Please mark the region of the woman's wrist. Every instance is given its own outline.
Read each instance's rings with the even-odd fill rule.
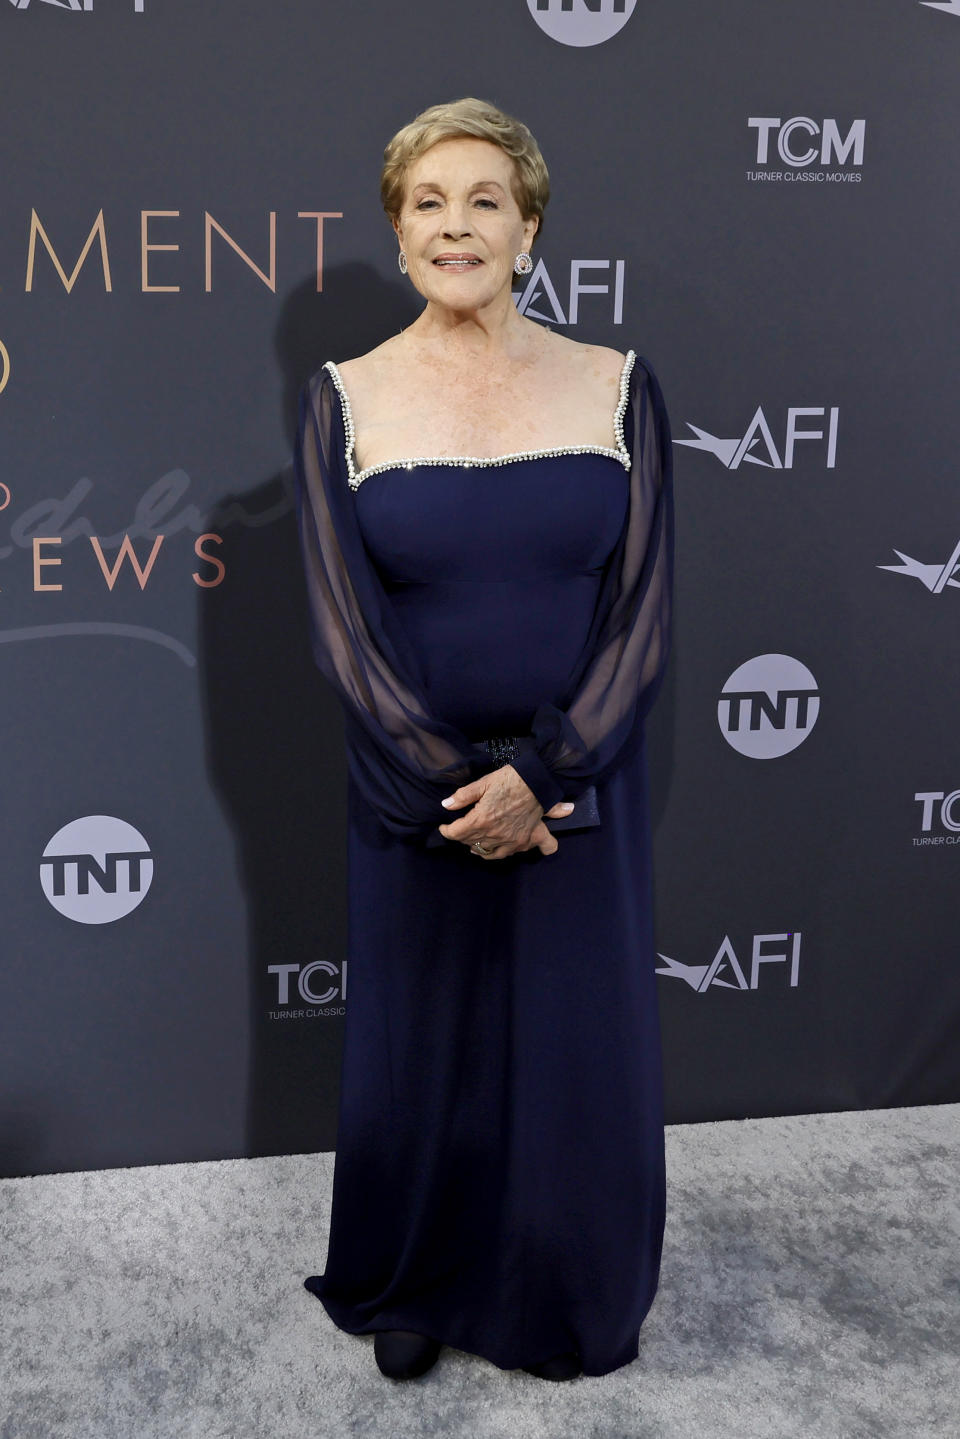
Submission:
[[[523,750],[504,767],[513,769],[526,784],[534,795],[545,813],[564,797],[562,787],[534,749]]]

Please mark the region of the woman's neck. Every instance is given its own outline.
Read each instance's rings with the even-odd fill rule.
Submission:
[[[508,293],[489,305],[477,310],[456,311],[430,300],[418,317],[403,333],[435,353],[440,352],[455,356],[486,358],[524,354],[539,339],[540,327],[518,315],[512,294]]]

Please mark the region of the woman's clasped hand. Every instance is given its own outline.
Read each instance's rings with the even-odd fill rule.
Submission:
[[[574,804],[560,801],[545,813],[529,787],[513,766],[508,764],[459,788],[441,802],[446,808],[461,809],[471,806],[467,813],[437,828],[445,838],[463,843],[482,859],[502,859],[516,852],[537,848],[545,855],[554,854],[559,846],[556,838],[543,822],[543,818],[558,817],[569,814]],[[474,848],[478,841],[483,849]]]

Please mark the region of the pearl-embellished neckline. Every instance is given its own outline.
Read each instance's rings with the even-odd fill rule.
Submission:
[[[349,397],[336,363],[328,360],[324,366],[330,373],[340,397],[345,433],[345,457],[349,487],[355,491],[368,476],[389,470],[414,468],[425,465],[449,465],[461,467],[492,467],[525,460],[569,454],[597,454],[617,459],[628,471],[631,466],[631,457],[625,445],[623,423],[628,400],[630,376],[637,356],[631,348],[626,355],[620,376],[618,401],[613,418],[615,446],[571,445],[520,451],[494,457],[454,456],[412,457],[383,462],[358,470],[354,461],[355,427]]]

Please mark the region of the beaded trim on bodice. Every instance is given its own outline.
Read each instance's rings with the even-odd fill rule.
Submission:
[[[327,361],[323,367],[330,372],[340,396],[345,432],[345,455],[349,487],[355,491],[363,480],[374,474],[393,469],[411,469],[425,465],[451,465],[465,468],[498,466],[525,460],[569,454],[598,454],[617,459],[628,471],[631,466],[631,457],[625,446],[623,424],[628,399],[630,377],[636,357],[632,349],[627,352],[620,376],[619,399],[614,414],[615,447],[584,444],[521,451],[495,457],[450,456],[414,457],[379,463],[357,471],[354,460],[355,428],[349,397],[337,366],[333,361]]]

